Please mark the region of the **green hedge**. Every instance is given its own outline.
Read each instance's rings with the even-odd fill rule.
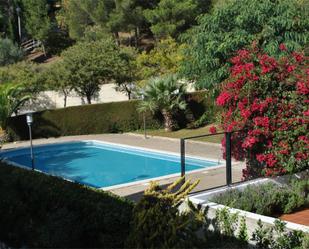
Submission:
[[[111,103],[97,104],[78,106],[38,112],[34,114],[33,134],[34,138],[63,136],[70,135],[77,135],[124,132],[139,129],[142,125],[142,115],[136,111],[138,101],[134,100],[130,101],[116,102]],[[28,128],[26,124],[25,114],[9,119],[9,126],[8,131],[10,136],[15,140],[21,140],[28,139]],[[160,120],[150,117],[152,116],[147,115],[147,124],[149,128],[155,128],[160,127]]]
[[[122,132],[134,131],[142,128],[143,124],[143,116],[137,110],[138,100],[107,103],[78,106],[38,112],[34,114],[33,134],[34,138],[51,137],[74,135],[79,135]],[[208,103],[205,99],[205,91],[201,91],[187,95],[188,107],[187,112],[182,114],[178,117],[180,126],[184,126],[189,122],[193,122],[201,116],[207,108]],[[20,115],[9,120],[8,128],[8,132],[12,140],[23,140],[28,139],[28,128],[26,124],[25,115]],[[147,128],[158,128],[162,127],[162,117],[157,114],[154,118],[152,114],[147,114]]]
[[[124,242],[130,229],[130,223],[132,212],[133,204],[126,200],[115,196],[106,192],[93,190],[75,183],[68,182],[58,178],[4,164],[0,162],[0,240],[11,246],[19,248],[23,246],[30,248],[118,248],[124,247]]]

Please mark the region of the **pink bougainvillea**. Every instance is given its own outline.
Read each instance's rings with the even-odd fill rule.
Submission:
[[[246,159],[247,167],[244,171],[244,177],[248,178],[258,175],[272,176],[288,172],[294,172],[308,168],[309,160],[309,140],[308,136],[309,112],[309,79],[308,58],[301,53],[294,52],[290,53],[284,44],[280,44],[279,49],[282,54],[279,58],[273,58],[255,46],[250,49],[242,49],[231,60],[232,65],[230,76],[227,81],[223,83],[221,92],[217,99],[216,104],[224,108],[222,123],[222,128],[226,131],[244,130],[232,134],[233,150],[233,157]]]
[[[215,134],[217,131],[216,127],[215,126],[211,126],[209,129],[209,131],[211,134]]]

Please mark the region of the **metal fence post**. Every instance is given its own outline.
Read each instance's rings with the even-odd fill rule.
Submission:
[[[231,185],[232,181],[232,164],[231,159],[232,161],[231,154],[231,132],[227,132],[225,133],[226,145],[225,149],[226,153],[226,183],[227,185]]]
[[[181,139],[180,141],[180,145],[181,161],[181,176],[183,177],[185,174],[185,139]]]

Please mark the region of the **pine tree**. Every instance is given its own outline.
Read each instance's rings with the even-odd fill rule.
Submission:
[[[33,38],[39,40],[43,42],[47,39],[49,31],[50,31],[51,27],[51,23],[50,18],[48,14],[49,8],[49,6],[46,0],[21,0],[22,7],[23,11],[22,13],[25,19],[25,27],[28,34]]]
[[[151,23],[151,30],[156,37],[160,38],[164,38],[168,36],[177,37],[179,33],[185,30],[193,24],[194,20],[198,13],[198,5],[197,1],[193,0],[161,0],[156,8],[144,11],[145,16],[147,20]]]

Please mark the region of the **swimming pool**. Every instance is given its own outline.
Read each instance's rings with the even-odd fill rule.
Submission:
[[[142,149],[128,146],[112,144],[98,141],[81,141],[77,142],[69,142],[58,144],[42,145],[34,147],[35,163],[35,169],[43,172],[87,185],[96,188],[102,188],[154,178],[175,174],[180,174],[180,159],[178,155]],[[22,148],[0,152],[0,157],[15,165],[23,167],[31,168],[30,152],[29,148]],[[186,158],[186,171],[191,171],[204,169],[209,167],[218,166],[217,162],[195,158]]]

